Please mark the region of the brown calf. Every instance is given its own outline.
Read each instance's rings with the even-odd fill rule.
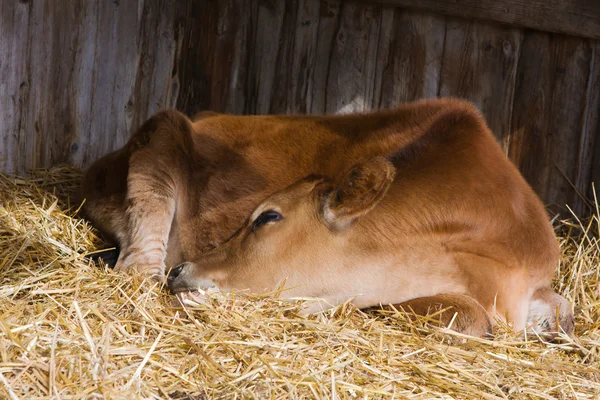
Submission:
[[[87,213],[99,228],[116,239],[122,249],[117,268],[164,276],[166,269],[191,260],[170,281],[174,291],[193,290],[213,281],[222,289],[269,290],[283,280],[296,287],[288,295],[321,297],[331,306],[354,296],[359,307],[412,301],[415,311],[426,309],[425,304],[465,307],[466,320],[482,307],[492,315],[504,316],[521,330],[536,316],[539,328],[572,330],[570,305],[548,288],[558,260],[558,246],[541,202],[502,152],[477,110],[468,103],[447,98],[407,104],[398,109],[365,115],[295,117],[291,116],[243,117],[213,114],[203,115],[193,122],[175,111],[161,113],[147,121],[124,148],[96,162],[87,173],[83,185]],[[310,174],[328,175],[333,181],[303,180],[282,192],[274,193]],[[244,220],[264,198],[274,194],[258,206],[244,226]]]

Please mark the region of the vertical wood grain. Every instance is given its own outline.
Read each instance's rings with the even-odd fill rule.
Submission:
[[[583,150],[582,135],[585,129],[595,129],[589,126],[585,128],[586,114],[586,105],[589,97],[587,88],[592,71],[593,46],[590,41],[553,34],[534,32],[527,32],[522,46],[522,53],[527,56],[520,59],[516,83],[512,122],[512,133],[509,139],[508,156],[514,160],[528,181],[546,203],[553,203],[553,210],[558,211],[562,209],[568,204],[575,207],[577,211],[582,211],[583,207],[576,191],[585,193],[590,182],[582,175],[583,169],[577,165]]]
[[[342,5],[342,1],[338,0],[325,0],[319,3],[319,18],[317,30],[317,39],[314,46],[315,60],[313,64],[311,77],[308,78],[311,84],[309,91],[310,105],[309,109],[310,113],[318,114],[322,114],[326,112],[328,95],[327,89],[330,76],[330,69],[333,57],[333,51],[336,39],[337,31],[340,24]],[[314,0],[309,0],[310,4],[314,7]]]
[[[590,60],[590,70],[586,90],[586,101],[582,124],[582,133],[579,145],[579,157],[577,161],[578,172],[576,178],[576,185],[590,200],[594,201],[593,184],[596,191],[596,196],[600,195],[600,41],[596,41],[591,45],[592,53]],[[577,211],[583,214],[589,214],[597,212],[594,208],[583,202],[578,199],[575,205]]]
[[[335,32],[335,39],[332,49],[327,81],[326,106],[325,111],[329,113],[346,113],[366,111],[373,107],[376,83],[375,78],[376,63],[382,13],[382,8],[378,6],[364,5],[352,2],[344,2],[341,6],[339,24]]]
[[[256,1],[249,2],[245,0],[232,0],[219,2],[219,14],[214,52],[207,52],[203,58],[210,60],[214,58],[212,92],[214,96],[210,109],[216,111],[220,111],[238,114],[249,114],[254,108],[254,102],[251,88],[252,82],[252,61],[255,53],[258,5]],[[187,65],[184,59],[181,64]],[[198,59],[199,63],[205,62]]]
[[[294,43],[290,43],[289,32],[292,27],[289,20],[297,9],[291,5],[297,2],[283,2],[275,0],[258,0],[258,13],[256,19],[256,35],[253,43],[249,45],[254,49],[251,70],[253,74],[251,107],[247,109],[252,114],[268,114],[272,107],[272,99],[277,74],[280,78],[289,72],[287,62],[277,63],[281,51],[286,52]],[[287,26],[284,26],[284,22],[287,18]],[[289,36],[284,38],[285,33]]]
[[[492,131],[500,139],[506,136],[510,131],[511,114],[516,74],[519,56],[522,33],[520,29],[482,22],[447,17],[446,33],[443,57],[439,96],[456,96],[468,99],[478,106],[484,115]]]
[[[445,18],[420,12],[409,12],[399,9],[384,12],[378,52],[376,81],[380,82],[375,104],[377,108],[390,108],[402,103],[417,99],[438,96],[445,36]]]
[[[277,65],[283,65],[287,64],[287,68],[281,68],[276,72],[277,90],[273,98],[274,103],[270,110],[271,112],[294,113],[307,113],[311,109],[313,84],[313,78],[315,71],[316,54],[315,50],[319,37],[318,33],[319,23],[320,5],[312,0],[300,0],[289,15],[287,20],[284,20],[285,33],[281,38],[280,44],[288,42],[294,46],[286,46],[288,51],[281,51],[277,61]]]
[[[257,34],[257,43],[272,43],[265,52],[265,47],[257,46],[254,56],[255,65],[263,67],[256,68],[260,73],[256,74],[257,99],[256,112],[260,114],[271,113],[307,113],[311,108],[315,68],[315,64],[319,62],[327,63],[327,59],[316,59],[316,50],[318,41],[325,39],[319,35],[320,12],[323,7],[339,6],[336,2],[320,3],[313,0],[298,0],[285,2],[273,2],[278,5],[285,4],[285,9],[278,8],[270,2],[263,2],[263,7],[259,8],[259,28]],[[266,79],[264,75],[266,70],[264,65],[270,66],[271,70]],[[324,87],[319,89],[324,92]],[[260,17],[264,18],[261,23]]]
[[[2,113],[2,136],[0,154],[0,169],[21,172],[27,169],[67,162],[77,165],[86,165],[107,152],[123,145],[132,131],[149,116],[160,109],[173,104],[173,96],[170,76],[176,48],[172,19],[175,8],[157,1],[87,1],[59,2],[48,0],[25,2],[1,2],[2,25],[0,38],[1,66],[0,104],[6,112]]]
[[[363,0],[364,2],[379,3],[410,9],[419,9],[444,15],[502,23],[506,25],[530,28],[542,31],[563,33],[569,35],[588,38],[600,39],[600,3],[592,0],[469,0]]]
[[[15,170],[14,166],[18,163],[23,154],[20,141],[21,131],[28,128],[22,126],[25,122],[22,116],[25,103],[29,97],[29,83],[23,79],[26,74],[26,62],[27,28],[29,24],[29,7],[25,4],[14,2],[0,2],[0,147],[0,170]]]
[[[403,102],[440,95],[465,97],[477,104],[507,152],[545,202],[572,206],[581,213],[587,206],[577,193],[590,194],[591,181],[600,181],[600,41],[521,29],[491,22],[457,18],[373,3],[344,0],[177,0],[169,3],[156,0],[38,0],[34,1],[0,1],[0,171],[18,172],[65,162],[84,167],[102,155],[123,145],[133,131],[148,117],[162,108],[175,107],[190,115],[205,109],[237,114],[292,113],[341,113],[393,107]]]
[[[221,12],[216,2],[193,2],[185,7],[180,8],[179,13],[174,22],[174,31],[178,47],[173,66],[172,77],[174,83],[178,88],[178,94],[176,102],[176,107],[183,112],[190,115],[202,109],[211,109],[215,107],[215,103],[220,103],[219,93],[215,89],[216,80],[213,76],[217,64],[224,66],[229,65],[228,60],[218,56],[216,50],[219,34],[219,16]],[[205,15],[205,19],[202,24],[190,17],[196,15]],[[225,1],[221,2],[225,10],[230,2]],[[228,74],[228,68],[222,68]]]

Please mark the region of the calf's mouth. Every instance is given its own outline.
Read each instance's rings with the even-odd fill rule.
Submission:
[[[194,279],[192,275],[195,265],[190,262],[185,262],[168,271],[167,281],[167,285],[172,294],[177,294],[187,292],[197,292],[218,291],[218,287],[213,281],[206,279]]]

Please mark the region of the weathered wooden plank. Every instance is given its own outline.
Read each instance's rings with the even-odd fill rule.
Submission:
[[[25,66],[27,38],[27,28],[29,24],[29,7],[25,4],[16,4],[16,2],[0,2],[0,133],[0,170],[14,170],[22,156],[20,138],[20,134],[23,122],[22,117],[24,99],[29,97],[29,84],[22,78],[25,74]]]
[[[130,131],[124,136],[128,138],[149,116],[166,107],[174,107],[180,85],[171,79],[178,45],[174,27],[175,18],[177,10],[186,8],[187,1],[180,0],[175,7],[167,3],[158,1],[138,1],[138,20],[134,27],[137,31],[133,57],[136,63],[130,64],[129,68],[135,68],[135,83],[127,102],[133,110],[132,114]],[[129,40],[130,34],[122,33],[116,45],[120,46],[121,40]],[[98,48],[104,47],[100,39],[96,46]]]
[[[131,56],[137,53],[136,39],[138,34],[131,29],[138,25],[138,5],[133,2],[110,6],[89,2],[82,4],[89,9],[84,9],[78,20],[64,25],[65,37],[65,41],[73,41],[79,54],[74,57],[75,68],[73,76],[75,84],[71,86],[68,82],[62,83],[71,90],[80,91],[75,101],[80,125],[74,126],[76,132],[72,147],[78,149],[69,161],[78,164],[86,164],[116,147],[124,144],[130,133],[145,115],[141,115],[130,96],[135,92],[136,72],[137,61]],[[69,27],[77,26],[77,33],[83,36],[68,36]],[[68,64],[56,60],[55,65],[59,68],[69,68]],[[150,92],[140,100],[147,103]],[[56,119],[57,124],[69,123],[62,119]],[[151,65],[149,60],[142,60],[146,66]],[[86,25],[92,27],[91,32],[86,30]]]
[[[260,114],[273,113],[277,114],[284,113],[305,112],[310,109],[310,84],[315,60],[314,51],[317,41],[320,3],[314,0],[298,0],[289,2],[269,1],[259,1],[259,11],[257,29],[257,44],[254,59],[257,94],[256,112]]]
[[[339,25],[335,34],[335,41],[332,49],[330,67],[328,72],[326,112],[331,113],[345,113],[365,111],[373,108],[375,88],[381,84],[374,80],[375,75],[381,16],[382,12],[381,7],[367,6],[345,1],[342,5]]]
[[[222,82],[216,76],[219,70],[216,65],[228,76],[230,71],[228,67],[230,63],[227,57],[223,57],[223,52],[217,52],[219,36],[229,36],[229,26],[222,28],[220,14],[228,16],[231,3],[226,1],[220,2],[221,10],[218,2],[210,2],[192,2],[184,7],[180,4],[178,15],[176,19],[175,34],[177,39],[178,47],[172,74],[174,84],[179,85],[179,91],[176,102],[176,108],[187,114],[192,115],[201,110],[220,109],[221,97],[221,91],[214,86],[226,87],[228,82]],[[203,22],[199,24],[195,16],[205,16]]]
[[[316,58],[317,41],[323,39],[319,37],[320,3],[313,0],[299,0],[293,14],[295,18],[284,22],[284,28],[289,23],[295,29],[286,29],[282,41],[288,40],[294,44],[285,52],[281,51],[277,64],[289,63],[287,68],[278,70],[277,91],[273,98],[274,105],[279,104],[285,104],[285,108],[270,107],[272,112],[284,112],[290,114],[304,114],[310,112],[312,105],[312,98]],[[284,79],[281,74],[285,71],[287,75]]]
[[[68,162],[78,165],[86,165],[105,153],[122,145],[141,122],[159,109],[172,104],[178,87],[171,87],[171,71],[177,46],[173,30],[174,8],[164,3],[153,1],[78,1],[59,6],[53,1],[42,0],[33,2],[1,2],[2,19],[0,53],[3,60],[0,73],[2,78],[0,105],[9,109],[2,117],[2,137],[0,152],[0,169],[21,172],[27,169]]]
[[[577,164],[581,172],[578,176],[575,184],[584,191],[589,199],[594,200],[594,196],[592,188],[592,183],[596,191],[596,196],[600,201],[600,41],[593,42],[593,54],[590,61],[590,73],[588,79],[588,84],[586,90],[586,103],[583,120],[582,139],[580,145],[580,158]],[[597,211],[592,208],[589,212],[594,213]],[[577,207],[581,210],[584,207]]]
[[[209,109],[216,111],[227,112],[235,114],[246,114],[255,111],[253,69],[253,60],[257,40],[256,36],[257,26],[258,5],[256,1],[249,2],[245,0],[216,1],[219,5],[217,29],[213,47],[215,51],[207,51],[196,63],[204,63],[206,59],[213,63],[212,72],[211,100]],[[204,15],[194,14],[199,19],[204,19]],[[190,68],[189,64],[183,59],[182,64]],[[194,40],[204,40],[201,37]]]
[[[342,2],[338,0],[322,0],[319,6],[319,15],[317,39],[315,46],[315,60],[312,69],[312,73],[310,78],[311,86],[309,94],[310,102],[309,111],[314,114],[322,114],[326,112],[327,108],[328,95],[327,90],[333,51],[336,39],[337,31],[340,24]]]
[[[78,0],[61,7],[51,0],[0,3],[0,170],[18,171],[65,162],[83,166],[123,144],[140,123],[161,108],[174,106],[189,114],[205,109],[237,113],[334,113],[392,107],[402,102],[437,95],[464,96],[479,105],[494,131],[504,140],[508,153],[546,202],[570,203],[579,211],[586,207],[576,192],[589,192],[590,181],[600,181],[600,42],[526,31],[516,28],[346,0],[236,0],[208,1],[178,0],[170,4],[153,0],[114,1]]]
[[[446,18],[430,14],[399,9],[391,10],[383,11],[375,81],[380,83],[376,93],[374,107],[379,108],[390,108],[406,102],[438,95],[444,45]]]
[[[511,25],[531,28],[543,31],[555,32],[584,37],[600,39],[600,2],[593,0],[458,0],[361,0],[368,4],[378,3],[407,8],[411,8],[453,16],[495,21]]]
[[[215,63],[217,81],[229,82],[228,86],[223,84],[222,106],[224,107],[219,110],[237,114],[249,114],[254,107],[249,84],[253,84],[251,78],[252,70],[251,66],[255,49],[258,7],[256,0],[249,3],[245,0],[236,0],[234,5],[228,8],[225,14],[219,20],[220,33],[218,37],[216,54],[221,55],[222,59],[228,57],[229,64]]]
[[[590,41],[558,35],[534,32],[527,32],[522,47],[522,53],[527,57],[521,57],[518,69],[512,120],[512,132],[508,139],[508,155],[517,164],[527,180],[546,203],[553,203],[552,209],[556,211],[563,209],[566,204],[573,205],[578,213],[585,209],[576,191],[587,192],[589,181],[582,173],[588,166],[578,164],[587,162],[588,156],[582,156],[582,133],[586,130],[598,130],[589,126],[585,128],[586,110],[589,94],[586,89],[590,83],[589,78],[597,69],[593,68],[594,48]]]
[[[326,88],[328,69],[321,66],[329,66],[331,51],[321,52],[322,44],[331,44],[327,37],[333,38],[333,32],[327,32],[327,26],[338,16],[340,1],[297,0],[288,2],[258,1],[257,29],[250,67],[249,83],[253,98],[248,112],[261,114],[272,113],[293,113],[324,112],[324,107],[315,112],[313,105],[313,95],[326,94]]]
[[[493,132],[500,140],[510,132],[511,114],[516,73],[520,50],[522,32],[519,28],[504,27],[499,25],[453,18],[448,18],[446,26],[446,33],[443,56],[439,96],[456,96],[468,99],[476,104],[481,110]]]
[[[258,1],[258,13],[256,19],[256,35],[253,42],[248,44],[254,49],[251,67],[252,81],[251,104],[247,111],[253,114],[267,114],[271,110],[273,94],[277,71],[281,69],[286,69],[289,64],[285,61],[282,65],[277,63],[281,51],[285,51],[294,44],[289,42],[289,37],[285,40],[282,36],[284,31],[289,32],[291,27],[284,27],[284,19],[286,19],[286,13],[295,13],[294,2],[283,2],[271,0]]]

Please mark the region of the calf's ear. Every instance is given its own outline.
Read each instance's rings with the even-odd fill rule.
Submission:
[[[376,157],[364,163],[355,165],[330,192],[326,194],[323,203],[323,218],[332,230],[343,230],[350,226],[353,221],[373,209],[385,195],[394,179],[396,171],[392,163],[382,157]]]

